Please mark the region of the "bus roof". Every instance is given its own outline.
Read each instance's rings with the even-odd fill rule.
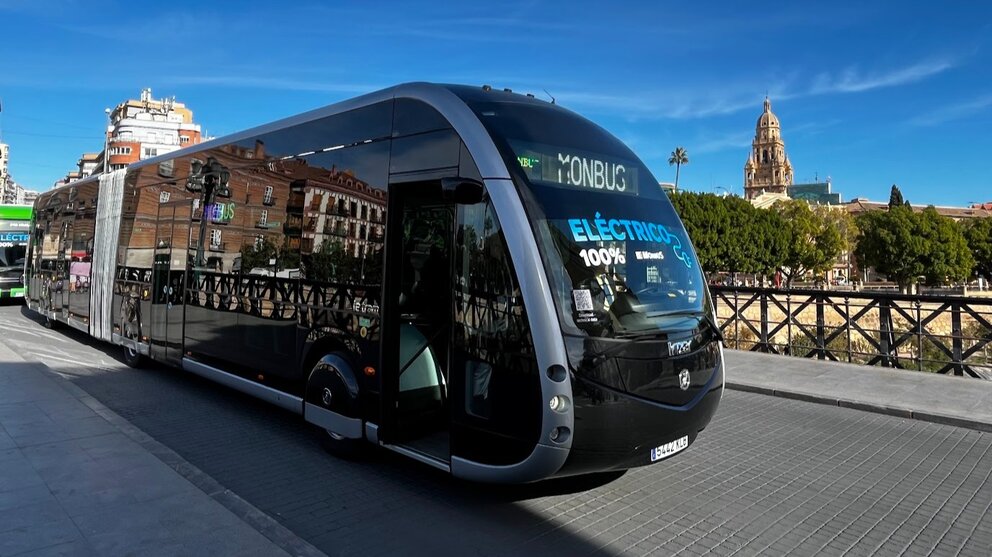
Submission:
[[[437,99],[430,92],[445,91],[462,102],[484,98],[491,100],[510,101],[539,104],[554,108],[561,108],[531,96],[488,88],[460,85],[419,82],[410,82],[366,94],[258,126],[181,149],[181,154],[192,154],[251,137],[275,131],[394,98],[403,97],[417,98],[429,102]],[[130,164],[127,168],[134,169],[162,162],[177,156],[177,150]],[[80,183],[98,179],[98,173],[79,181]]]

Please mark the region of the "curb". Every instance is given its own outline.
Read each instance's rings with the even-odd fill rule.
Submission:
[[[225,487],[174,451],[156,440],[104,405],[76,384],[50,369],[45,363],[33,358],[28,359],[12,347],[4,343],[8,348],[32,364],[37,364],[43,373],[130,439],[146,450],[214,500],[290,555],[309,557],[328,557],[323,552],[295,534],[270,516]]]
[[[939,424],[970,429],[988,433],[992,433],[992,423],[988,423],[964,418],[883,405],[843,399],[793,391],[786,391],[765,387],[741,383],[726,382],[725,386],[729,389],[814,403],[853,409]]]

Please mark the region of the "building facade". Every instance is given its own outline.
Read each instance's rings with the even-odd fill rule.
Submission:
[[[9,171],[9,145],[0,142],[0,203],[5,204],[32,204],[39,192],[28,190],[15,182]]]
[[[109,122],[106,131],[106,150],[99,153],[84,153],[77,161],[77,168],[55,183],[53,187],[59,187],[104,170],[111,171],[123,168],[132,163],[174,151],[180,148],[201,143],[202,138],[200,125],[194,122],[192,111],[174,98],[154,99],[150,87],[142,90],[139,99],[129,99],[119,104],[108,114]]]
[[[764,111],[758,118],[752,148],[744,167],[744,199],[752,200],[764,193],[777,194],[786,194],[793,181],[793,171],[791,163],[786,153],[779,119],[771,110],[771,102],[767,96],[764,102]]]
[[[9,161],[9,145],[0,142],[0,202],[5,203],[14,203],[7,200],[12,193],[14,185],[13,180],[10,178],[8,169]]]
[[[137,161],[161,155],[200,142],[202,138],[200,125],[194,123],[192,111],[174,98],[154,99],[150,87],[142,90],[139,100],[131,99],[121,103],[110,112],[110,120],[107,130],[107,150],[92,161],[94,170],[102,170],[105,156],[108,170],[117,170]]]

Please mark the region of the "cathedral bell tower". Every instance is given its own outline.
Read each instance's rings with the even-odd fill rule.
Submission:
[[[750,200],[764,193],[786,194],[793,181],[793,171],[791,163],[785,152],[784,143],[781,137],[781,129],[779,119],[771,110],[771,103],[767,95],[764,101],[764,110],[757,122],[755,137],[752,143],[752,149],[744,168],[744,188],[745,198]]]

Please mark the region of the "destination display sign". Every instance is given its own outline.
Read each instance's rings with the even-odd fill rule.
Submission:
[[[571,188],[596,191],[636,195],[638,190],[638,176],[636,163],[602,155],[568,148],[533,143],[512,141],[511,145],[517,157],[518,164],[530,180]]]
[[[21,230],[26,231],[30,229],[30,221],[24,220],[14,220],[0,219],[0,231],[12,231]]]

